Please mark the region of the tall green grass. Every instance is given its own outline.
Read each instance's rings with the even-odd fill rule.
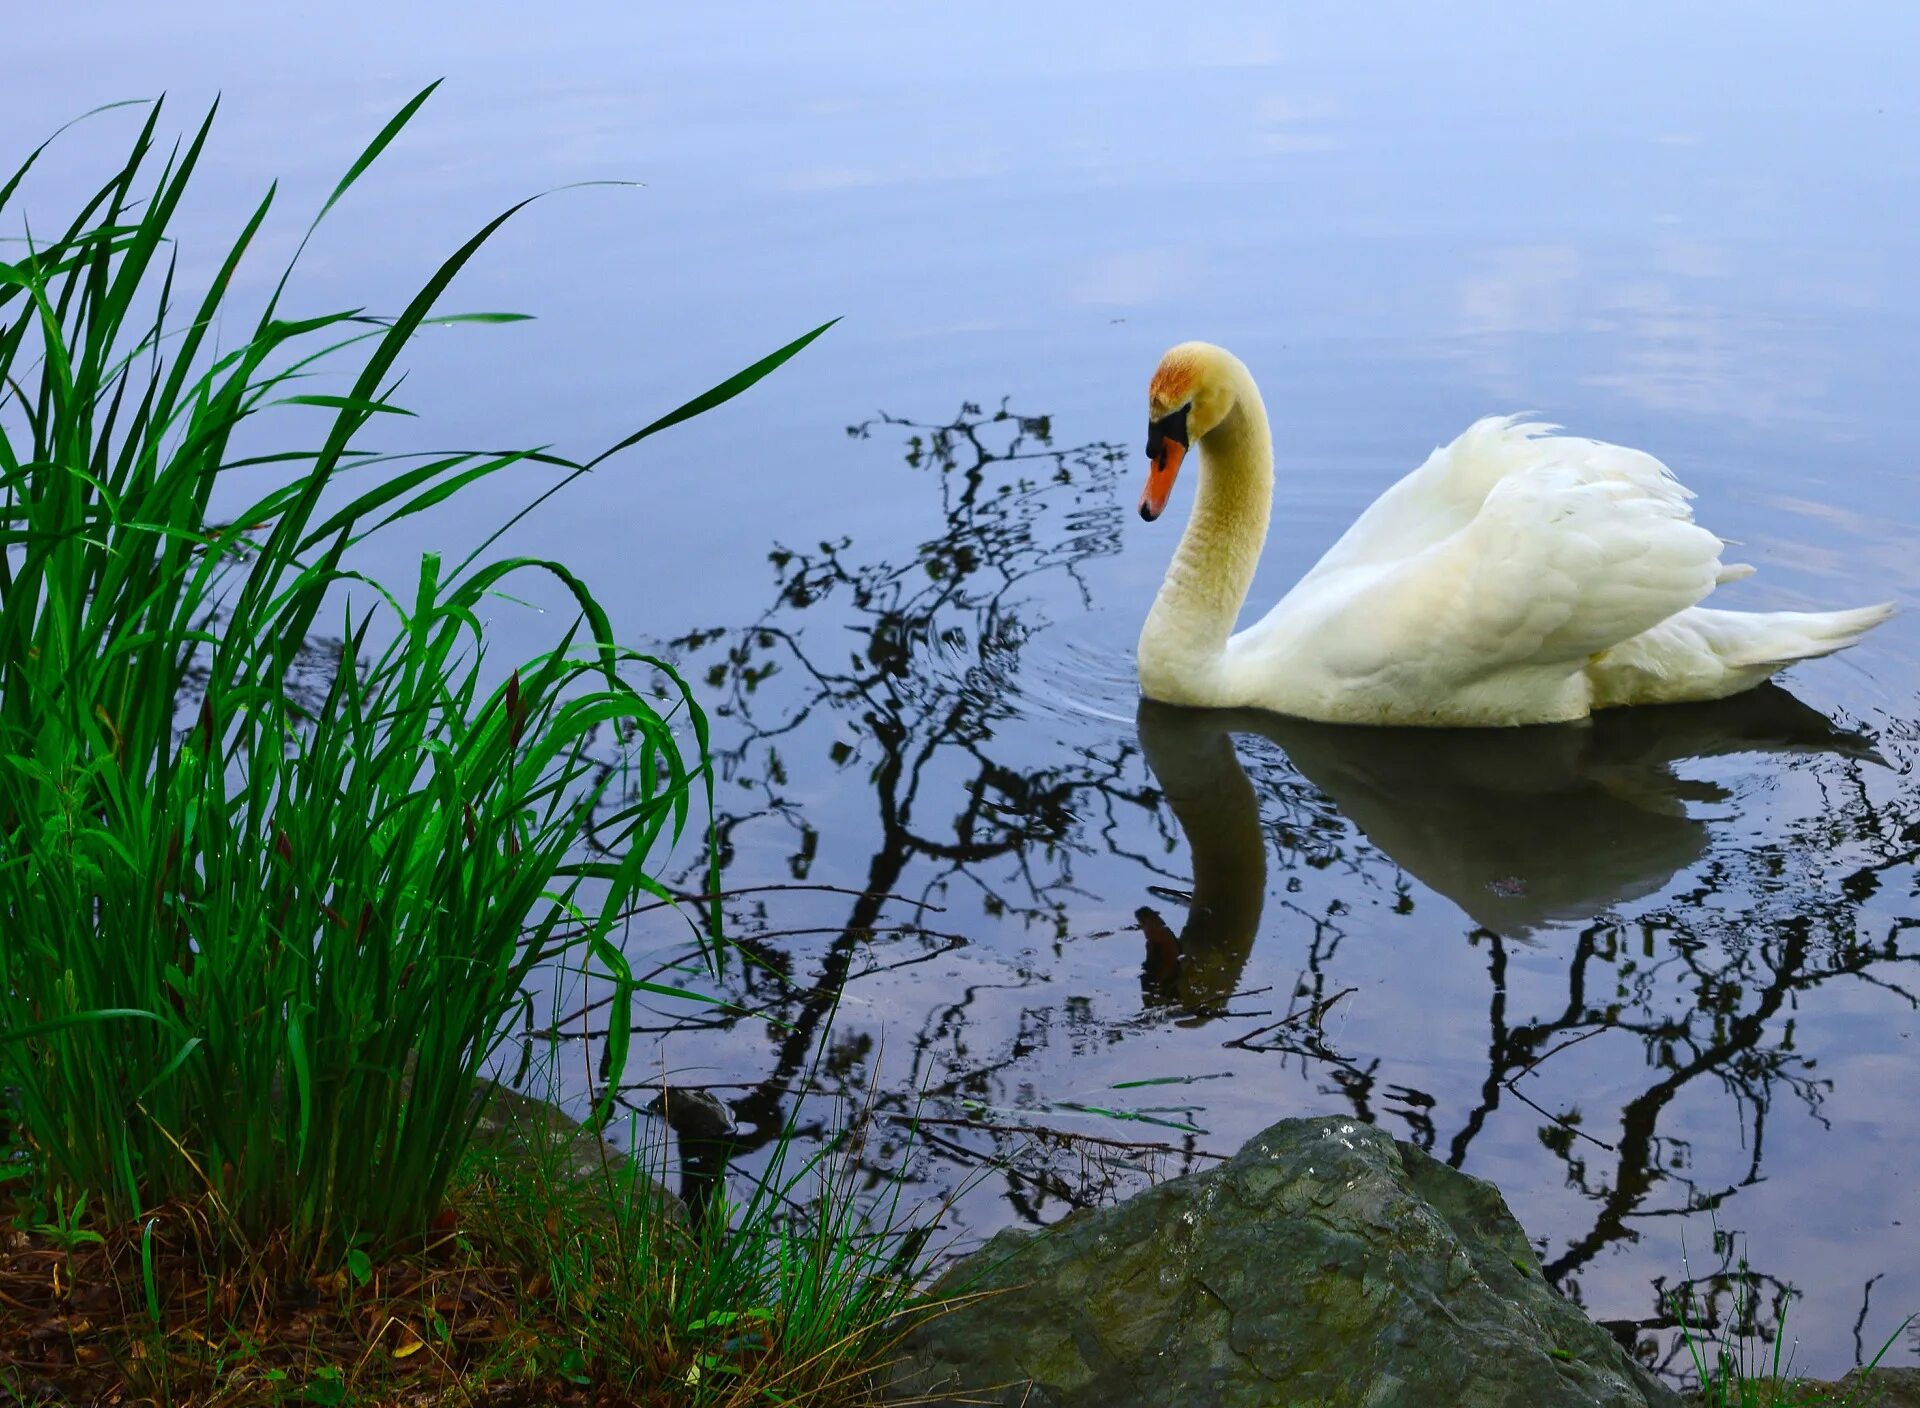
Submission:
[[[739,394],[825,331],[810,332],[583,463],[544,452],[384,456],[361,444],[367,426],[395,413],[399,358],[462,268],[519,205],[491,221],[442,263],[398,316],[289,312],[291,263],[255,320],[230,308],[229,284],[275,201],[269,190],[183,317],[171,223],[204,153],[214,115],[163,151],[155,103],[123,163],[56,235],[24,241],[0,270],[0,1082],[14,1091],[20,1130],[53,1182],[127,1217],[174,1198],[209,1202],[222,1229],[248,1246],[280,1238],[298,1259],[335,1256],[350,1238],[388,1247],[428,1226],[473,1127],[475,1078],[521,1003],[529,974],[569,950],[630,993],[638,984],[608,935],[616,913],[636,891],[659,891],[647,859],[684,828],[705,774],[706,725],[684,682],[664,663],[624,648],[588,586],[560,561],[475,555],[454,566],[426,554],[404,588],[364,577],[352,552],[365,538],[512,468],[563,484],[614,453]],[[487,661],[483,606],[529,574],[560,584],[578,610],[545,651],[509,670]],[[322,207],[316,226],[414,116],[428,87],[378,132]],[[342,641],[338,668],[303,695],[295,664],[318,631]],[[17,229],[16,192],[44,145],[0,189],[0,221]],[[217,485],[246,506],[210,522]],[[615,1086],[626,1049],[618,1020],[610,1037]],[[605,740],[618,739],[624,766],[606,769]],[[593,809],[597,857],[580,845]]]

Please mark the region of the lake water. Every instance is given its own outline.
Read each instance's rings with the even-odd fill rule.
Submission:
[[[1920,18],[1909,8],[1599,6],[1578,18],[1517,5],[1359,12],[987,5],[935,20],[887,6],[594,8],[533,22],[522,8],[337,5],[310,21],[214,2],[189,9],[117,4],[15,15],[0,134],[14,153],[94,104],[170,89],[174,126],[226,95],[190,231],[228,233],[273,177],[284,202],[240,293],[264,293],[325,191],[390,112],[434,76],[448,81],[308,250],[297,307],[394,306],[463,238],[519,196],[583,180],[645,183],[558,193],[517,216],[456,287],[452,306],[534,311],[539,322],[425,334],[405,394],[415,444],[551,444],[590,453],[826,317],[845,321],[748,398],[611,463],[522,526],[511,546],[564,556],[593,582],[623,631],[679,658],[714,714],[726,887],[818,884],[905,898],[772,889],[729,900],[732,927],[766,967],[735,964],[722,986],[762,1016],[728,1021],[652,1003],[639,1072],[713,1086],[737,1106],[750,1168],[804,1086],[872,1099],[871,1164],[897,1169],[909,1116],[924,1121],[906,1170],[909,1200],[952,1193],[959,1245],[1205,1165],[1278,1117],[1339,1112],[1371,1120],[1501,1187],[1555,1281],[1668,1369],[1679,1367],[1665,1296],[1693,1275],[1727,1315],[1726,1267],[1749,1260],[1764,1329],[1786,1318],[1801,1369],[1840,1372],[1920,1306],[1920,1012],[1920,668],[1920,418]],[[1522,410],[1662,456],[1698,494],[1698,515],[1761,571],[1714,602],[1763,610],[1895,599],[1908,609],[1857,649],[1734,703],[1501,735],[1372,733],[1139,707],[1131,648],[1192,496],[1153,526],[1136,520],[1146,380],[1164,347],[1193,336],[1229,345],[1255,370],[1277,423],[1275,526],[1252,601],[1271,601],[1378,491],[1481,413]],[[69,137],[29,192],[48,226],[137,120],[109,113]],[[531,493],[503,483],[387,550],[454,549]],[[626,937],[643,971],[685,956],[687,930],[653,916]],[[503,604],[501,651],[532,647],[550,623]],[[213,243],[185,251],[183,278],[211,272]],[[698,884],[698,854],[683,844],[669,877]]]

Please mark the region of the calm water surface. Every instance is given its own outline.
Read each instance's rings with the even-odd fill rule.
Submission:
[[[737,1107],[750,1168],[803,1089],[874,1094],[873,1168],[899,1169],[909,1114],[925,1117],[906,1167],[910,1197],[958,1196],[961,1243],[1197,1169],[1282,1115],[1356,1114],[1501,1187],[1556,1283],[1674,1367],[1666,1294],[1692,1275],[1727,1313],[1726,1267],[1746,1255],[1769,1334],[1785,1304],[1801,1367],[1838,1372],[1920,1306],[1920,1014],[1920,782],[1920,537],[1912,376],[1920,333],[1920,21],[1904,6],[1676,14],[1629,5],[1571,20],[1507,5],[1373,17],[1008,6],[909,24],[892,7],[591,13],[535,24],[510,6],[470,6],[439,20],[348,4],[311,23],[214,4],[17,15],[0,133],[14,152],[92,104],[169,89],[180,124],[221,89],[224,112],[192,229],[226,232],[274,176],[286,206],[245,291],[263,291],[337,173],[414,87],[445,73],[446,86],[310,249],[300,294],[312,308],[395,305],[445,252],[518,196],[575,181],[627,177],[644,188],[566,191],[522,214],[457,286],[457,306],[536,311],[539,323],[426,336],[407,390],[417,444],[550,442],[589,452],[827,316],[845,323],[749,399],[604,469],[524,526],[513,547],[564,555],[589,576],[626,630],[680,659],[715,713],[726,885],[815,884],[905,897],[765,890],[728,901],[732,926],[766,966],[730,970],[728,994],[785,1026],[651,1007],[644,1072],[715,1087]],[[1146,377],[1163,347],[1192,336],[1226,343],[1254,368],[1275,416],[1281,483],[1256,602],[1271,601],[1380,489],[1479,414],[1521,409],[1664,457],[1699,494],[1699,515],[1762,570],[1715,602],[1762,609],[1898,600],[1910,609],[1856,650],[1736,702],[1501,735],[1350,732],[1255,715],[1189,714],[1136,703],[1131,646],[1191,496],[1155,526],[1134,520]],[[132,127],[115,113],[73,134],[30,192],[47,225]],[[516,483],[425,526],[386,563],[467,541],[535,487]],[[626,938],[643,970],[685,960],[687,928],[652,916]],[[503,603],[502,649],[534,646],[550,623]],[[691,845],[669,867],[698,883]]]

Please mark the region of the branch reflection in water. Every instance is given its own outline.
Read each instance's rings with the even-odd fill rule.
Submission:
[[[1142,750],[1192,849],[1190,909],[1177,938],[1155,909],[1142,909],[1150,986],[1158,999],[1200,1015],[1230,998],[1263,924],[1269,847],[1287,864],[1323,863],[1355,842],[1370,848],[1476,921],[1470,942],[1488,953],[1488,1063],[1478,1102],[1459,1112],[1442,1148],[1440,1102],[1431,1092],[1380,1080],[1380,1062],[1342,1057],[1313,1029],[1285,1027],[1269,1049],[1324,1064],[1358,1117],[1397,1116],[1417,1144],[1464,1168],[1471,1144],[1510,1093],[1545,1116],[1537,1133],[1594,1208],[1590,1227],[1559,1230],[1543,1270],[1557,1286],[1578,1295],[1578,1271],[1642,1219],[1714,1210],[1762,1177],[1767,1118],[1778,1094],[1794,1096],[1817,1118],[1827,1082],[1813,1075],[1815,1055],[1795,1050],[1790,1012],[1798,995],[1839,977],[1865,980],[1912,1004],[1913,917],[1900,918],[1878,942],[1862,935],[1856,907],[1886,870],[1912,867],[1917,829],[1911,792],[1877,805],[1858,783],[1861,763],[1886,767],[1867,735],[1837,726],[1775,685],[1718,704],[1600,714],[1589,725],[1496,732],[1345,729],[1252,712],[1188,711],[1143,701],[1138,712]],[[1681,777],[1675,764],[1733,753],[1825,756],[1827,808],[1762,848],[1714,853],[1712,824],[1687,808],[1733,800],[1722,787]],[[1618,1144],[1586,1135],[1579,1120],[1543,1110],[1518,1089],[1518,1080],[1570,1043],[1610,1028],[1637,1036],[1651,1081],[1621,1109]],[[1688,1142],[1660,1134],[1660,1118],[1689,1084],[1716,1082],[1744,1114],[1747,1169],[1732,1185],[1705,1188],[1691,1179]],[[1657,1278],[1649,1314],[1612,1324],[1631,1343],[1639,1330],[1674,1328],[1669,1296],[1691,1290],[1722,1312],[1738,1303],[1777,1326],[1787,1304],[1786,1284],[1753,1271],[1742,1278],[1767,1294],[1738,1293],[1732,1238],[1713,1234],[1717,1266],[1696,1283]],[[1278,746],[1269,769],[1304,780],[1336,807],[1348,826],[1332,837],[1266,823],[1233,741],[1237,734]],[[1587,920],[1564,957],[1564,1001],[1530,1020],[1515,1017],[1507,979],[1510,948],[1541,929]],[[1680,873],[1701,865],[1697,887],[1632,923],[1593,917],[1664,890]],[[1334,985],[1334,941],[1310,946],[1297,1002],[1323,1002]],[[1807,863],[1865,841],[1865,860],[1839,885],[1807,885]],[[1633,938],[1652,956],[1656,934],[1671,956],[1642,970],[1628,956]],[[1675,1011],[1676,988],[1700,999]]]
[[[1012,1219],[1038,1224],[1231,1150],[1231,1138],[1202,1137],[1212,1112],[1234,1107],[1246,1134],[1279,1116],[1345,1107],[1470,1170],[1476,1141],[1556,1165],[1580,1215],[1536,1232],[1546,1274],[1574,1296],[1598,1255],[1660,1225],[1644,1313],[1617,1316],[1619,1332],[1670,1327],[1681,1217],[1720,1212],[1763,1173],[1769,1116],[1783,1096],[1818,1121],[1831,1082],[1795,1035],[1796,1011],[1812,990],[1842,979],[1872,986],[1889,1008],[1914,1006],[1916,807],[1910,726],[1878,739],[1833,723],[1776,686],[1714,705],[1604,713],[1585,725],[1488,732],[1367,730],[1135,703],[1126,656],[1080,646],[1093,566],[1119,547],[1121,451],[1109,444],[1057,448],[1048,419],[970,406],[945,425],[880,418],[851,434],[900,433],[910,470],[938,485],[938,535],[862,557],[849,540],[773,550],[774,602],[748,625],[692,632],[672,644],[715,714],[724,885],[824,880],[863,892],[835,911],[826,896],[746,895],[728,901],[730,935],[754,961],[734,968],[730,996],[755,1018],[661,1009],[656,1035],[672,1034],[670,1078],[730,1094],[734,1157],[752,1159],[792,1117],[802,1087],[859,1102],[878,1074],[867,1147],[876,1184],[903,1178],[935,1193],[986,1170],[961,1212],[975,1232]],[[1372,1051],[1324,1015],[1345,984],[1371,983],[1367,1002],[1409,1019],[1432,1005],[1423,974],[1484,969],[1483,1017],[1452,1011],[1447,1032],[1482,1023],[1484,1056],[1420,1060],[1374,1031]],[[1135,1064],[1205,1047],[1214,1070],[1180,1077],[1183,1102],[1126,1106],[1113,1092],[1136,1044]],[[1690,1142],[1706,1098],[1740,1132],[1740,1171],[1706,1178]],[[1731,1306],[1732,1243],[1715,1237],[1716,1263],[1692,1288]],[[1137,925],[1147,955],[1137,980],[1115,956]],[[1779,1277],[1750,1313],[1776,1320],[1786,1300]],[[905,1128],[918,1119],[917,1152],[898,1168]],[[831,1123],[826,1100],[809,1108],[818,1135]],[[1581,1112],[1593,1090],[1608,1090],[1608,1110]]]
[[[1088,605],[1082,564],[1116,550],[1121,519],[1112,488],[1124,452],[1105,442],[1056,449],[1049,420],[967,404],[953,421],[937,425],[885,417],[848,429],[860,441],[885,426],[907,437],[906,464],[938,483],[943,531],[898,560],[858,558],[845,538],[808,551],[774,548],[775,602],[747,627],[693,632],[670,643],[708,699],[716,724],[716,768],[724,795],[752,800],[717,817],[721,870],[730,883],[768,878],[760,859],[783,848],[785,877],[809,878],[823,839],[817,812],[830,811],[836,829],[854,828],[842,788],[857,779],[870,789],[876,835],[865,862],[835,875],[861,892],[844,911],[805,926],[806,936],[827,936],[801,981],[786,941],[794,908],[753,897],[728,909],[728,936],[751,959],[738,972],[737,1004],[777,1020],[767,1073],[730,1102],[741,1127],[732,1144],[737,1158],[768,1146],[780,1133],[802,1080],[854,1094],[866,1072],[871,1036],[844,1019],[822,1069],[812,1063],[824,1026],[846,999],[848,982],[924,962],[968,942],[889,897],[902,890],[925,903],[950,904],[956,892],[974,891],[983,910],[1066,934],[1074,891],[1071,854],[1087,847],[1078,830],[1088,806],[1118,799],[1149,806],[1131,744],[1119,741],[1025,767],[1005,757],[1003,732],[1017,732],[1024,703],[1018,679],[1021,650],[1045,621],[1037,587],[1048,578],[1053,600]],[[901,952],[856,967],[856,958],[882,942]],[[664,1011],[668,1031],[685,1032],[688,1022]],[[799,776],[801,757],[826,759]],[[830,809],[820,806],[823,786],[836,794]],[[706,1023],[733,1031],[732,1017]]]

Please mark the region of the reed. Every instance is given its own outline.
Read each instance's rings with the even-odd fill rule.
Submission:
[[[256,317],[230,307],[230,281],[275,203],[268,190],[195,300],[184,300],[171,224],[205,151],[215,116],[164,146],[154,103],[125,161],[56,234],[26,239],[0,268],[0,1085],[13,1091],[13,1120],[56,1203],[87,1197],[118,1221],[173,1201],[206,1205],[233,1246],[281,1245],[300,1265],[333,1264],[348,1245],[392,1248],[428,1227],[476,1121],[475,1079],[525,998],[528,975],[560,958],[603,974],[620,996],[639,989],[609,931],[636,893],[661,894],[648,858],[683,831],[708,776],[706,723],[685,682],[664,662],[624,647],[590,587],[562,562],[492,553],[498,532],[457,565],[427,553],[405,587],[374,582],[355,565],[360,543],[508,469],[547,475],[549,494],[610,456],[739,394],[821,335],[818,327],[583,462],[545,451],[388,456],[365,444],[368,428],[397,414],[400,357],[423,324],[458,320],[438,310],[450,283],[519,204],[489,222],[439,266],[397,316],[288,313],[291,262]],[[576,609],[542,652],[510,669],[489,660],[482,607],[528,576],[559,584]],[[427,101],[427,87],[377,133],[320,209],[316,227]],[[44,144],[0,188],[0,218],[17,227],[16,193]],[[334,636],[337,656],[302,686],[309,641]],[[627,1045],[615,1021],[605,1090],[617,1088]],[[246,506],[213,522],[214,493]]]

